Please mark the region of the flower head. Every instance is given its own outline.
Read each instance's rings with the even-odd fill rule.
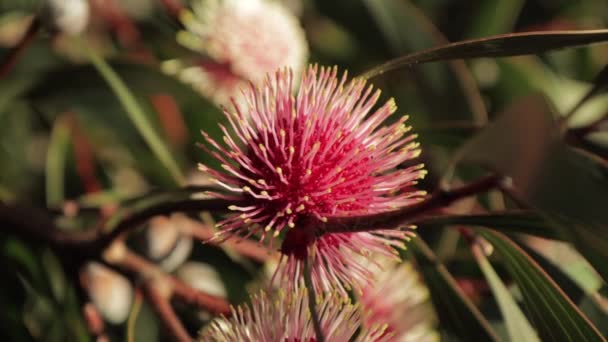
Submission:
[[[311,315],[308,305],[308,298],[305,288],[300,288],[294,292],[286,293],[281,292],[277,298],[271,298],[263,292],[258,296],[253,297],[250,306],[241,306],[232,310],[231,318],[219,318],[210,323],[200,334],[199,341],[219,342],[246,341],[289,342],[315,342],[316,338]],[[343,302],[335,297],[328,296],[318,301],[317,308],[320,326],[326,340],[340,342],[352,341],[361,325],[361,313],[357,305]],[[359,333],[355,341],[370,341],[381,342],[386,341],[389,336],[384,331],[384,327],[377,325],[370,329],[366,329]]]
[[[279,71],[257,88],[253,85],[244,92],[245,106],[234,103],[234,112],[225,111],[232,133],[222,125],[224,143],[222,146],[204,132],[205,140],[214,148],[204,147],[222,163],[223,173],[200,164],[201,170],[209,173],[215,182],[245,200],[246,204],[229,206],[237,214],[220,223],[221,230],[217,238],[227,238],[233,235],[259,235],[260,240],[285,234],[281,249],[286,266],[278,271],[285,277],[298,279],[302,271],[302,260],[310,256],[314,282],[317,289],[327,289],[327,282],[353,283],[358,279],[367,279],[372,273],[358,265],[359,256],[365,256],[371,252],[389,255],[412,233],[406,230],[386,230],[358,233],[325,234],[317,229],[315,223],[326,221],[328,217],[376,214],[416,203],[424,193],[416,190],[413,185],[425,174],[422,164],[414,164],[401,169],[395,167],[418,156],[420,151],[414,135],[409,135],[405,116],[388,126],[381,125],[397,108],[392,99],[376,110],[372,110],[381,93],[358,78],[347,83],[347,74],[338,79],[337,68],[320,68],[313,66],[303,76],[297,97],[291,96],[293,77],[290,71]]]
[[[236,97],[241,87],[245,86],[247,81],[260,81],[266,73],[272,72],[281,67],[289,67],[299,72],[304,68],[308,55],[308,49],[304,33],[296,17],[278,1],[264,0],[195,0],[191,12],[185,12],[182,16],[182,21],[187,30],[181,32],[178,38],[186,46],[207,55],[210,59],[196,64],[184,71],[190,75],[185,77],[201,88],[201,92],[219,104],[227,104],[230,97]]]
[[[420,280],[420,276],[410,262],[396,263],[386,259],[384,270],[375,272],[374,281],[363,289],[362,294],[358,297],[358,301],[364,313],[364,326],[374,326],[379,323],[386,324],[386,332],[393,335],[387,340],[393,342],[418,341],[439,341],[438,333],[434,329],[436,318],[429,300],[429,291]]]

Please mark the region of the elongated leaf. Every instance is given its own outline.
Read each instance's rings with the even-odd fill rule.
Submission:
[[[593,81],[593,85],[591,89],[583,96],[569,112],[565,117],[570,117],[580,108],[587,102],[593,98],[603,93],[607,90],[608,86],[608,63],[598,74]]]
[[[58,120],[54,125],[47,152],[46,163],[46,177],[45,181],[46,187],[46,194],[47,206],[54,206],[58,205],[64,200],[65,182],[65,165],[69,147],[70,137],[70,130],[67,124],[66,120]]]
[[[445,267],[438,261],[433,253],[427,245],[420,239],[416,239],[411,245],[413,250],[421,272],[430,291],[432,300],[440,320],[440,326],[450,334],[464,340],[487,341],[497,341],[498,338],[488,322],[474,305],[467,299]]]
[[[448,44],[447,40],[442,33],[424,13],[408,0],[364,0],[364,2],[380,28],[393,51],[399,54],[415,51],[434,46]],[[463,96],[467,101],[473,116],[474,123],[480,125],[486,123],[488,118],[487,111],[479,89],[470,71],[464,61],[450,61],[447,65],[459,83]],[[427,78],[435,79],[435,83],[444,83],[432,76],[443,70],[431,65],[427,71]]]
[[[499,306],[505,322],[509,336],[511,341],[540,341],[536,333],[508,290],[486,257],[479,244],[472,244],[472,250],[473,254],[479,265],[494,295]]]
[[[608,30],[581,30],[579,31],[562,31],[540,32],[516,33],[500,35],[458,42],[405,55],[373,68],[362,74],[361,77],[368,79],[382,74],[388,71],[424,63],[442,60],[474,58],[481,57],[503,57],[532,54],[537,54],[553,50],[608,41]]]
[[[551,106],[540,96],[529,96],[516,103],[508,109],[495,121],[467,143],[457,154],[457,159],[482,165],[504,175],[511,177],[515,193],[511,195],[533,208],[564,238],[574,243],[581,252],[602,276],[604,280],[608,279],[608,235],[608,213],[605,209],[605,203],[608,203],[608,169],[603,161],[572,149],[559,140],[559,130],[551,115]]]
[[[528,255],[507,237],[499,233],[487,231],[480,234],[491,243],[499,254],[505,266],[522,292],[524,303],[530,318],[543,341],[605,341],[599,332],[571,301],[555,283]]]
[[[421,226],[428,225],[467,225],[473,228],[478,227],[487,227],[496,229],[505,232],[521,233],[543,237],[551,239],[561,239],[558,233],[551,227],[549,222],[546,221],[541,217],[532,212],[520,211],[513,211],[511,212],[497,212],[485,214],[465,215],[449,215],[433,216],[419,219],[411,223]]]
[[[124,82],[101,57],[97,56],[93,50],[89,50],[89,55],[93,64],[98,70],[101,75],[112,89],[128,114],[131,120],[156,156],[169,171],[178,185],[184,183],[184,178],[177,163],[173,158],[169,150],[148,120],[143,110],[127,86]]]

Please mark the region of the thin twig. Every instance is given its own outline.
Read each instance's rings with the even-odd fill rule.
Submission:
[[[416,204],[404,208],[399,210],[379,214],[353,217],[337,217],[329,218],[324,222],[319,222],[318,227],[321,232],[327,233],[357,232],[384,229],[394,227],[410,223],[414,218],[433,210],[447,206],[461,199],[481,193],[486,192],[498,186],[501,182],[502,178],[496,175],[490,175],[477,181],[452,190],[439,190],[429,197]]]
[[[182,3],[178,0],[160,0],[161,5],[162,5],[169,16],[178,19],[180,15],[180,14],[184,9],[184,7]]]
[[[231,249],[241,255],[259,262],[265,262],[277,252],[267,248],[258,242],[246,239],[233,238],[221,243],[221,246]],[[207,225],[191,219],[184,218],[184,225],[182,225],[182,232],[205,243],[212,244],[217,244],[218,241],[210,240],[214,235],[214,230]]]
[[[230,311],[230,306],[226,300],[220,297],[214,296],[193,288],[182,281],[165,273],[157,265],[126,249],[124,249],[117,258],[105,258],[109,264],[139,275],[140,277],[152,279],[160,277],[164,278],[171,287],[171,295],[175,298],[183,302],[203,309],[215,314],[229,315]]]
[[[203,308],[213,314],[223,315],[226,316],[230,315],[230,305],[223,298],[211,295],[195,289],[174,277],[169,277],[173,290],[173,296],[185,303],[201,308]]]
[[[109,232],[100,237],[97,243],[104,247],[108,245],[117,237],[131,229],[145,222],[154,216],[171,214],[177,212],[221,211],[226,210],[230,204],[235,204],[235,202],[222,199],[198,199],[186,198],[186,199],[162,201],[148,206],[142,209],[135,207],[130,210],[126,210],[121,213],[121,217],[117,218],[118,223],[111,228]]]
[[[321,328],[320,321],[316,307],[315,298],[316,296],[314,288],[312,284],[311,276],[311,272],[309,268],[309,263],[308,259],[305,259],[304,264],[304,282],[307,289],[308,300],[308,304],[315,333],[317,342],[325,342],[325,338],[323,332]]]
[[[180,321],[170,304],[167,298],[163,297],[162,293],[155,287],[153,283],[146,283],[142,288],[143,291],[149,303],[150,303],[170,334],[171,334],[174,341],[183,342],[191,342],[192,339]]]
[[[18,43],[14,47],[13,46],[0,63],[0,79],[2,79],[9,74],[16,64],[19,58],[30,44],[33,40],[37,32],[41,29],[41,24],[40,19],[36,16],[32,21],[24,35]]]
[[[85,231],[68,233],[57,228],[52,217],[47,214],[44,210],[37,208],[19,204],[7,204],[0,202],[0,223],[4,231],[34,242],[42,242],[47,243],[53,248],[76,251],[86,256],[96,256],[118,237],[129,230],[137,227],[151,218],[158,215],[165,215],[177,212],[226,211],[229,204],[234,204],[234,202],[220,199],[187,199],[161,201],[143,208],[133,205],[134,208],[123,210],[115,220],[116,224],[103,232],[93,229]]]
[[[82,308],[82,313],[86,323],[87,328],[92,335],[98,340],[102,338],[107,338],[105,331],[105,325],[103,319],[94,304],[90,302],[86,302]]]

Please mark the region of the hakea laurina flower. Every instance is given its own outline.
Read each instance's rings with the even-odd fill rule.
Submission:
[[[165,69],[179,74],[183,80],[193,85],[217,104],[223,105],[228,103],[230,97],[240,96],[240,89],[250,81],[258,82],[263,79],[264,75],[281,67],[289,67],[299,73],[304,69],[308,55],[308,50],[304,32],[297,18],[278,1],[268,0],[194,0],[191,11],[186,11],[182,16],[182,22],[186,29],[178,34],[178,40],[185,46],[207,55],[209,59],[188,66],[186,62],[173,61],[165,65]]]
[[[439,341],[439,334],[434,328],[436,324],[436,318],[431,304],[429,291],[422,282],[419,274],[409,262],[395,263],[387,259],[384,269],[375,273],[373,282],[365,287],[358,297],[358,301],[364,313],[364,326],[374,326],[379,323],[386,324],[386,332],[393,335],[386,340],[393,342],[422,341],[426,342]]]
[[[230,318],[219,318],[210,323],[200,334],[199,341],[212,342],[253,341],[280,342],[315,342],[316,338],[311,315],[308,305],[308,299],[307,292],[303,287],[293,292],[280,292],[277,298],[271,298],[263,292],[259,295],[253,297],[250,306],[242,306],[232,309],[232,314]],[[388,341],[390,335],[385,332],[385,326],[379,325],[358,332],[362,322],[362,316],[358,306],[348,303],[344,303],[337,297],[327,296],[318,300],[316,310],[318,314],[320,326],[326,341],[344,342],[353,341],[372,341],[379,342]]]
[[[418,156],[420,151],[414,135],[409,134],[405,116],[388,126],[381,125],[397,109],[392,99],[376,110],[372,110],[381,93],[359,78],[348,82],[346,73],[338,79],[337,68],[320,68],[313,66],[303,76],[297,97],[292,95],[293,74],[286,70],[277,72],[258,88],[252,86],[244,92],[245,106],[234,102],[235,112],[225,112],[233,133],[222,125],[224,145],[220,144],[203,132],[205,139],[213,148],[202,146],[222,163],[223,173],[200,164],[200,170],[209,173],[215,182],[233,193],[225,198],[243,201],[247,204],[229,206],[236,214],[219,224],[218,241],[235,235],[258,236],[262,240],[285,235],[280,250],[283,256],[277,273],[280,279],[300,280],[303,270],[303,261],[308,258],[311,267],[312,281],[316,290],[328,290],[337,286],[343,294],[349,287],[369,280],[373,272],[360,264],[361,257],[372,253],[395,257],[395,247],[400,247],[413,233],[408,230],[391,229],[368,232],[324,234],[314,225],[331,217],[375,214],[409,205],[418,201],[424,193],[412,187],[426,173],[420,163],[399,170],[395,167]]]

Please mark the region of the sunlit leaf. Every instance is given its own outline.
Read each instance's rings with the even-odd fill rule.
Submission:
[[[523,250],[505,236],[495,232],[487,231],[480,234],[492,244],[515,282],[518,286],[523,296],[524,305],[531,320],[543,341],[603,341],[601,334],[570,300],[557,285]]]
[[[540,341],[536,333],[514,299],[509,291],[488,260],[479,244],[473,244],[472,247],[473,254],[479,265],[496,299],[504,319],[509,337],[511,341]]]
[[[45,178],[47,205],[54,206],[62,203],[65,198],[65,176],[66,161],[70,145],[70,129],[66,120],[59,119],[55,123],[52,132],[46,156],[46,171]]]

